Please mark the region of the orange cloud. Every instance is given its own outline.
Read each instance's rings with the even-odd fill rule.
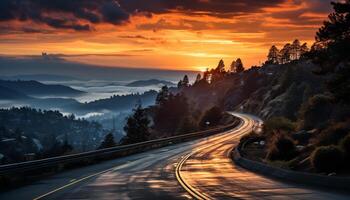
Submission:
[[[91,28],[88,32],[75,30],[71,28],[57,28],[46,23],[37,23],[33,20],[22,21],[15,19],[5,21],[0,19],[0,54],[25,55],[39,54],[43,51],[55,54],[76,55],[74,56],[65,56],[66,59],[81,62],[110,66],[143,67],[181,69],[202,69],[216,66],[219,59],[224,59],[228,65],[236,57],[241,57],[246,67],[259,64],[265,60],[269,46],[273,44],[280,45],[298,38],[302,41],[312,42],[314,35],[322,20],[327,17],[327,12],[331,7],[324,8],[324,1],[320,0],[301,1],[287,0],[265,1],[244,0],[234,1],[221,1],[226,3],[220,4],[213,1],[194,1],[199,4],[190,5],[188,1],[172,1],[168,4],[154,5],[148,3],[138,4],[136,0],[120,1],[120,8],[128,13],[127,22],[118,24],[110,22],[106,19],[96,23],[81,17],[76,17],[75,12],[71,11],[69,18],[74,18],[75,23],[80,24],[89,23]],[[247,3],[259,2],[251,7],[245,7]],[[44,13],[43,17],[60,17]]]

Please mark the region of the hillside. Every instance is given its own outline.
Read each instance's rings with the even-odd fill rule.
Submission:
[[[0,80],[0,86],[5,87],[23,94],[30,96],[72,96],[81,95],[85,92],[77,90],[76,90],[67,86],[59,85],[50,85],[41,83],[37,81],[12,81]]]
[[[109,98],[103,99],[98,100],[82,104],[79,105],[75,107],[70,107],[73,109],[80,111],[92,111],[101,110],[122,111],[126,111],[130,110],[135,107],[135,105],[139,102],[143,103],[141,104],[145,106],[146,106],[154,104],[157,93],[156,91],[152,90],[142,94],[118,95],[119,96],[114,95]]]
[[[20,100],[18,99],[24,100],[22,99],[27,99],[29,98],[28,96],[24,94],[14,90],[6,87],[0,86],[0,100]]]
[[[68,153],[73,151],[78,152],[96,149],[102,139],[104,132],[102,129],[101,125],[95,122],[90,122],[81,119],[77,119],[73,116],[65,116],[57,111],[43,111],[30,108],[13,108],[9,109],[0,109],[0,152],[4,157],[1,161],[5,163],[18,162],[27,159],[28,154],[35,159],[60,155]]]
[[[182,92],[193,102],[194,102],[198,108],[209,107],[216,105],[222,106],[227,110],[237,110],[258,115],[264,119],[268,119],[277,116],[283,116],[291,119],[296,120],[298,112],[302,104],[306,102],[310,96],[326,91],[323,84],[326,80],[326,77],[316,75],[312,72],[318,67],[306,60],[299,60],[301,61],[277,65],[271,64],[267,64],[261,67],[254,67],[239,74],[235,73],[228,73],[224,75],[210,84],[203,80],[195,83],[189,87],[182,88]]]
[[[220,61],[217,68],[205,72],[202,79],[200,74],[193,85],[186,84],[180,88],[185,95],[200,108],[210,105],[216,105],[229,110],[236,110],[257,115],[265,120],[261,130],[252,130],[250,134],[243,136],[240,141],[243,153],[248,159],[252,159],[265,164],[291,170],[295,170],[332,176],[348,176],[350,169],[350,87],[350,58],[348,54],[350,45],[349,23],[350,9],[349,2],[332,3],[335,13],[329,14],[329,21],[326,21],[316,34],[316,41],[309,51],[306,44],[301,46],[299,41],[295,40],[292,45],[286,44],[280,52],[274,45],[270,49],[267,61],[260,67],[253,67],[247,70],[238,69],[235,63],[230,72],[226,72],[224,62]]]

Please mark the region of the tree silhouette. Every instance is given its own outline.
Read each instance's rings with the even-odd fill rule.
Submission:
[[[183,79],[184,80],[181,80],[179,81],[177,86],[179,89],[184,87],[188,87],[189,85],[189,79],[187,75],[185,75]]]
[[[115,140],[114,142],[114,137],[112,133],[108,133],[105,137],[101,144],[99,148],[100,149],[115,147],[116,145]]]
[[[278,64],[280,61],[280,54],[278,48],[274,45],[270,48],[268,56],[266,57],[268,57],[268,61],[273,64]]]
[[[349,54],[350,50],[350,1],[347,0],[343,2],[332,2],[334,12],[328,16],[329,20],[324,22],[324,24],[316,34],[316,42],[313,48],[312,54],[314,62],[321,64],[319,74],[334,73],[327,85],[329,90],[337,100],[343,103],[349,104],[350,84],[350,58]]]
[[[189,85],[189,79],[187,75],[185,75],[183,79],[183,83],[182,81],[183,85],[183,86],[188,87]]]
[[[327,54],[325,55],[316,55],[319,57],[325,57],[325,60],[330,60],[334,62],[349,61],[350,59],[349,53],[350,51],[350,1],[346,0],[345,2],[332,2],[334,12],[328,16],[329,20],[324,22],[323,26],[319,30],[316,34],[316,46],[323,51],[318,51],[318,54]],[[330,64],[328,69],[322,69],[325,71],[334,71],[334,65]],[[325,61],[322,58],[316,61]]]
[[[216,69],[217,72],[224,72],[225,70],[225,65],[223,60],[221,59],[218,64],[217,68]]]
[[[286,43],[280,52],[281,56],[281,63],[283,64],[287,63],[291,61],[290,55],[291,49],[291,45],[292,44],[288,43],[287,44]]]
[[[240,58],[239,57],[236,61],[236,73],[240,73],[244,71],[243,63],[242,62]]]
[[[182,121],[182,119],[188,115],[189,111],[189,105],[186,97],[181,93],[175,95],[171,94],[169,96],[168,100],[167,100],[160,105],[162,106],[157,107],[155,111],[154,120],[154,126],[157,131],[163,133],[173,135],[179,127]]]
[[[167,86],[165,85],[164,85],[159,92],[156,98],[156,105],[160,105],[163,102],[169,98],[169,90]]]
[[[214,126],[218,125],[218,124],[221,119],[223,115],[223,111],[219,107],[215,106],[206,111],[202,118],[200,122],[200,126],[203,127],[210,126]]]
[[[197,82],[201,81],[201,74],[198,73],[196,77],[195,83],[199,83]]]
[[[126,136],[125,143],[129,144],[133,143],[142,142],[148,140],[150,134],[149,127],[150,121],[147,116],[145,108],[144,110],[140,104],[136,106],[136,107],[133,111],[133,115],[127,118],[127,122],[124,128],[124,132],[125,131],[127,135]],[[163,103],[159,104],[162,105],[162,104]]]
[[[235,72],[236,70],[236,62],[237,61],[233,60],[230,66],[230,72]]]

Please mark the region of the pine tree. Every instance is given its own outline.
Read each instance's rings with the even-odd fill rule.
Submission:
[[[124,132],[125,131],[127,135],[126,136],[125,143],[129,144],[133,143],[142,142],[148,140],[149,134],[150,136],[149,127],[150,121],[147,116],[145,109],[144,110],[140,104],[136,106],[136,108],[132,111],[134,112],[132,116],[127,117],[127,122],[124,128]]]
[[[240,73],[244,71],[243,63],[242,62],[240,58],[239,57],[236,61],[236,73]]]
[[[223,113],[223,112],[219,107],[215,106],[205,112],[200,122],[200,126],[203,127],[210,126],[214,126],[218,125],[219,121],[222,119]]]
[[[283,64],[287,63],[291,61],[290,57],[291,45],[288,43],[287,43],[280,52],[281,56],[281,63]]]
[[[108,133],[105,137],[99,148],[100,149],[115,147],[116,145],[115,140],[114,142],[114,137],[112,133]]]
[[[156,105],[160,105],[166,101],[169,97],[169,90],[167,86],[165,85],[164,85],[159,92],[156,98]]]
[[[308,45],[307,47],[307,43],[305,43],[301,46],[300,51],[301,51],[300,54],[302,55],[308,52],[309,50]]]
[[[233,60],[230,66],[230,72],[233,73],[235,72],[236,68],[236,62],[237,61]]]
[[[268,57],[268,61],[273,64],[278,64],[280,59],[280,56],[278,48],[274,45],[270,48],[268,56],[266,57]]]
[[[345,2],[332,2],[333,8],[335,12],[332,13],[328,16],[329,20],[324,22],[324,24],[319,30],[316,34],[316,43],[320,43],[324,46],[328,46],[331,44],[342,42],[349,42],[350,36],[350,25],[349,27],[350,19],[350,1],[346,0]]]
[[[198,83],[201,79],[201,74],[198,73],[196,78],[195,83]]]
[[[322,67],[322,72],[330,72],[334,71],[335,66],[340,62],[345,61],[349,62],[350,60],[349,51],[350,53],[350,0],[344,0],[346,1],[332,2],[333,10],[335,11],[328,16],[329,20],[324,22],[324,24],[319,30],[316,34],[316,46],[318,46],[320,50],[317,53],[316,58],[322,57],[319,62],[320,64],[329,63],[328,65]]]
[[[188,87],[189,85],[189,79],[187,75],[185,75],[182,81],[181,79],[178,83],[177,87],[180,89],[184,87]]]
[[[218,64],[217,68],[216,69],[217,72],[224,72],[225,70],[225,65],[223,60],[221,59]]]
[[[185,75],[183,79],[182,83],[184,87],[188,87],[189,85],[189,79],[187,75]]]
[[[181,80],[180,80],[177,85],[177,88],[181,89],[183,85],[183,81]]]
[[[297,39],[295,39],[292,44],[290,48],[290,59],[292,60],[296,60],[300,58],[301,54],[301,52],[300,54],[301,50],[300,41]]]

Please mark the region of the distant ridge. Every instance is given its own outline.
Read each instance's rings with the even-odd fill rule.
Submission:
[[[126,85],[126,86],[131,87],[139,87],[146,86],[157,85],[161,85],[174,86],[175,84],[169,81],[160,80],[156,79],[150,79],[148,80],[141,80],[132,82]]]
[[[5,80],[19,80],[28,81],[32,80],[37,81],[66,81],[79,80],[83,80],[80,78],[69,76],[61,75],[43,74],[30,74],[26,75],[26,74],[24,75],[5,76],[1,76],[0,79]]]
[[[41,57],[8,57],[0,55],[0,74],[3,76],[14,76],[20,74],[48,74],[66,76],[79,77],[80,79],[97,80],[111,80],[124,81],[148,79],[161,79],[173,81],[179,81],[186,73],[190,79],[194,79],[198,72],[192,71],[179,71],[160,69],[146,69],[146,67],[135,68],[117,67],[106,67],[69,61],[62,59],[44,59]]]
[[[12,89],[5,87],[4,87],[0,85],[0,100],[15,100],[24,99],[28,99],[29,97],[24,94]]]
[[[63,95],[72,96],[81,95],[85,93],[85,92],[77,90],[74,89],[67,86],[59,85],[49,85],[41,83],[37,81],[16,81],[0,80],[0,86],[7,88],[18,93],[21,93],[30,96],[52,96]]]

